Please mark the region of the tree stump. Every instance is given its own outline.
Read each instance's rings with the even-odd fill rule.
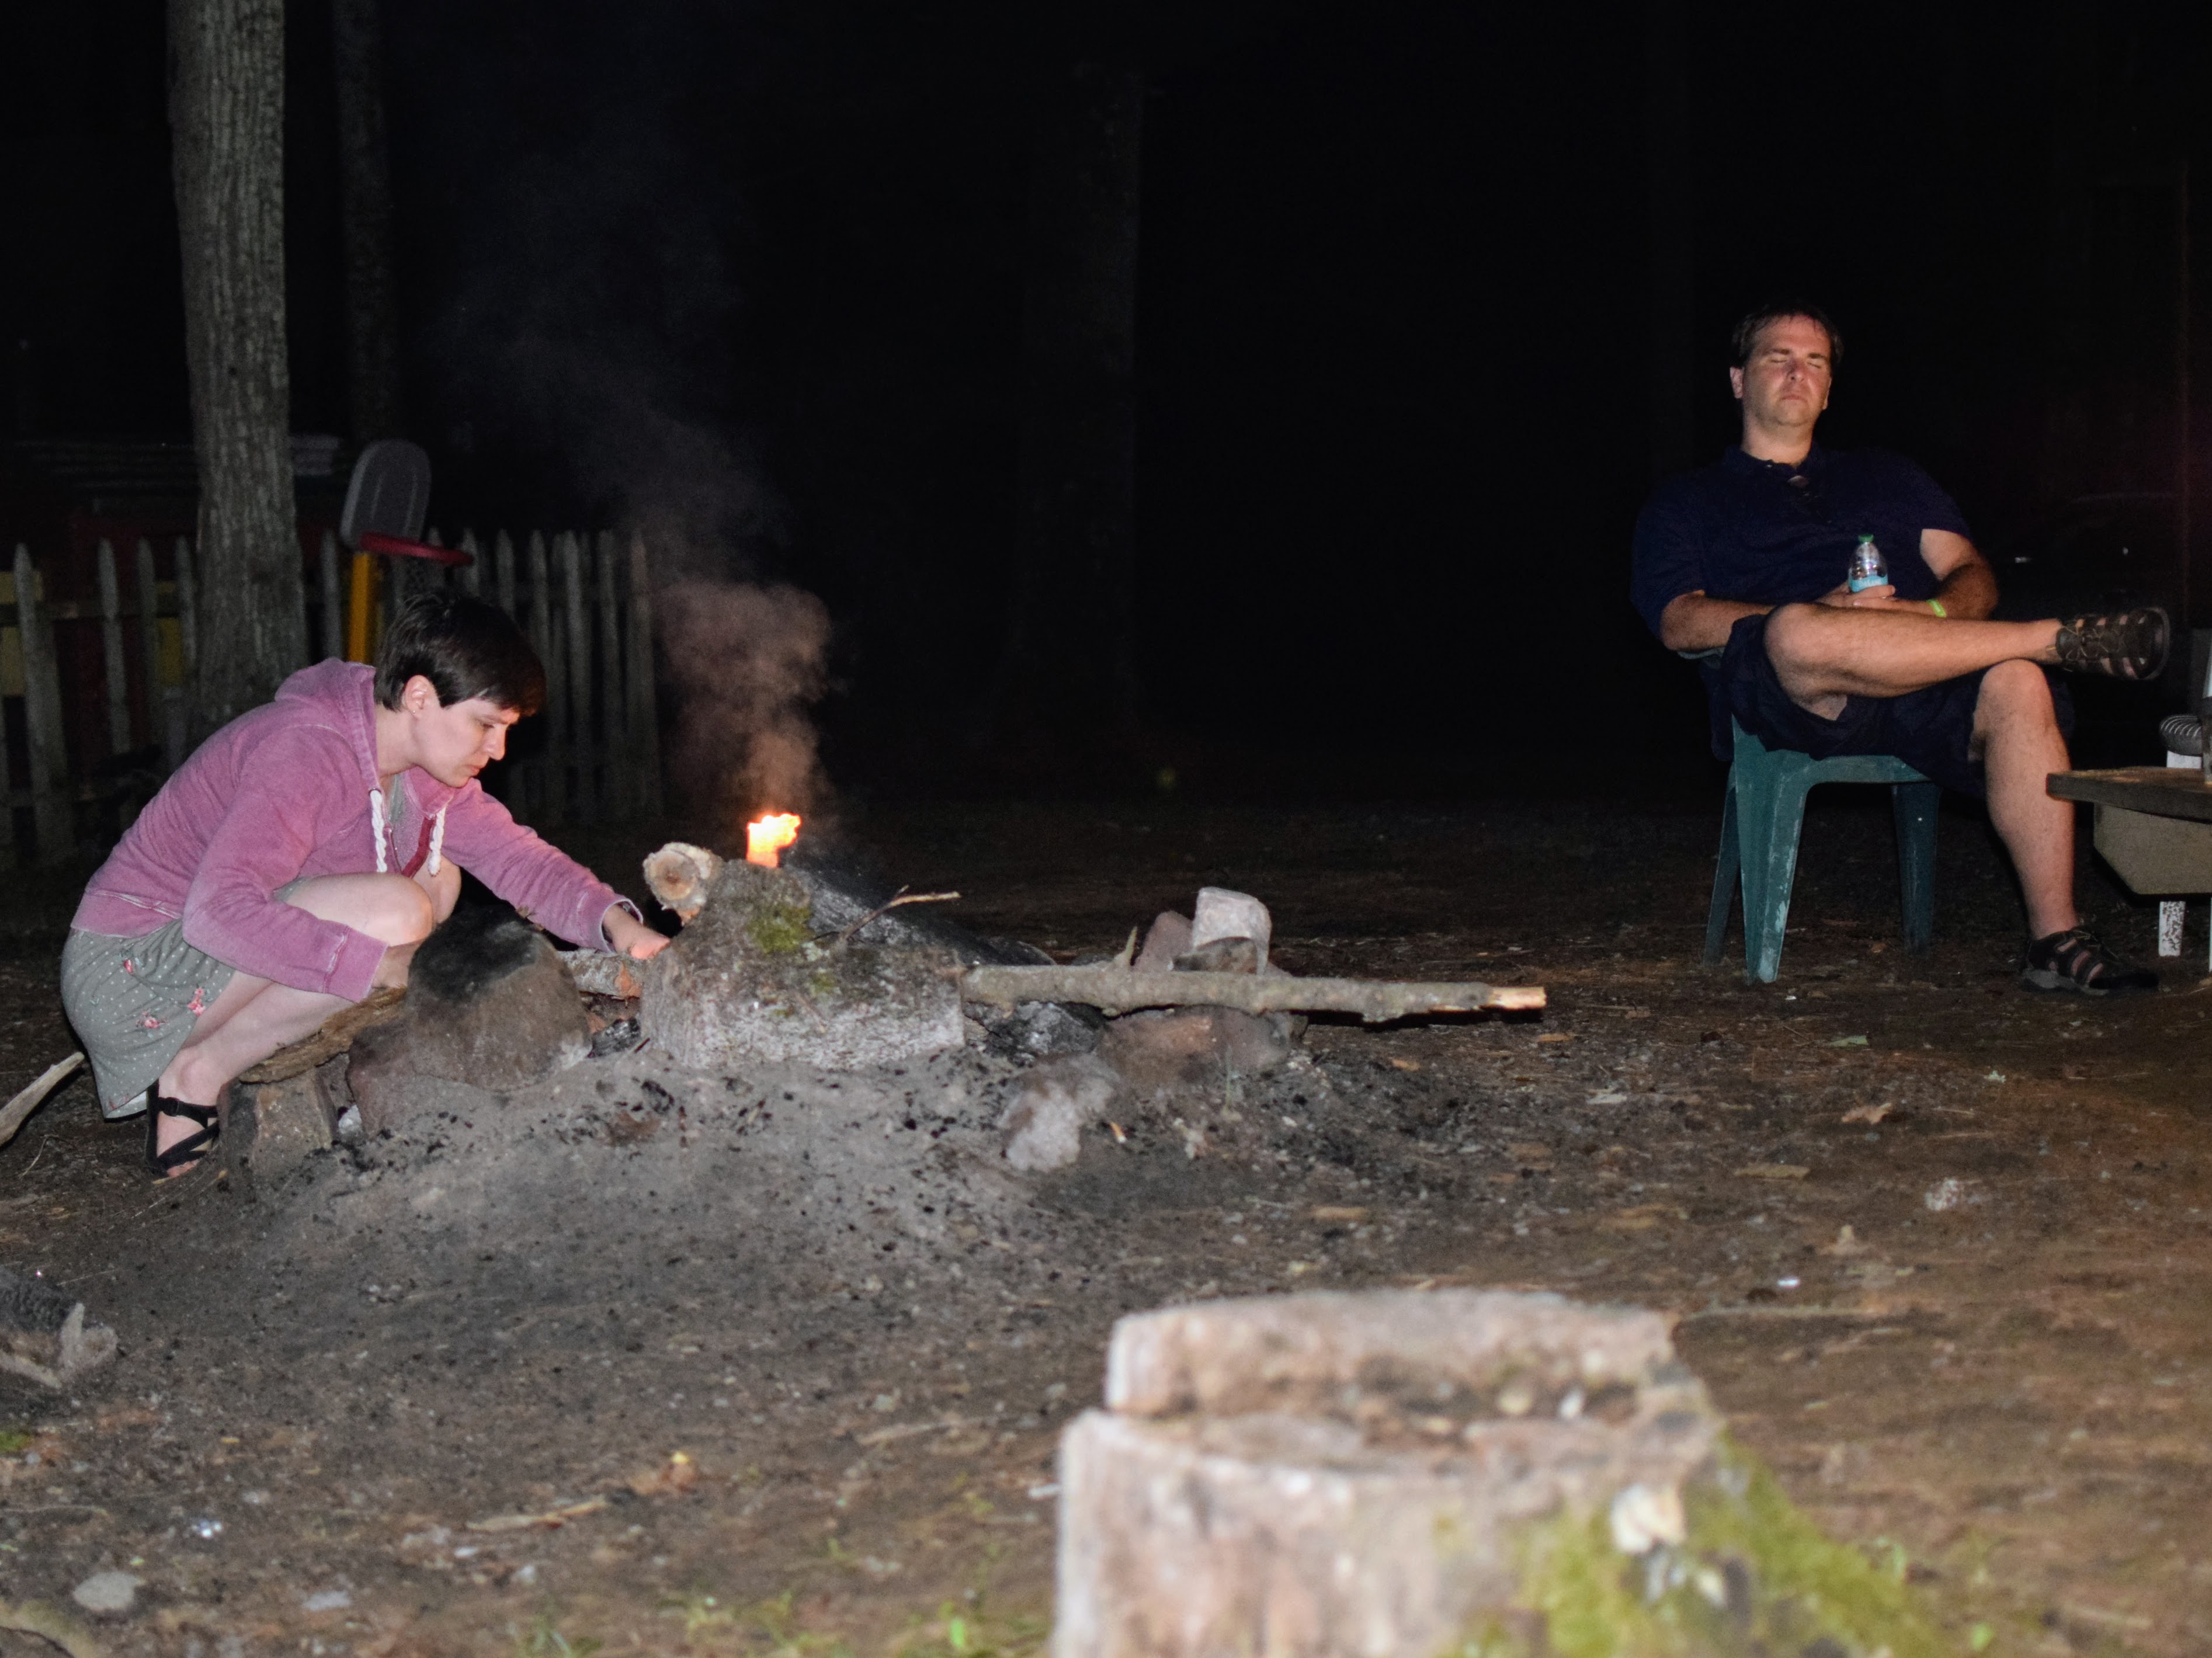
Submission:
[[[722,1072],[763,1063],[797,1062],[837,1071],[885,1065],[957,1048],[963,1039],[957,967],[949,952],[837,943],[817,934],[809,888],[793,872],[732,861],[714,875],[699,908],[645,975],[639,1017],[644,1032],[680,1065]]]
[[[1895,1584],[1853,1552],[1827,1544],[1725,1439],[1701,1384],[1674,1358],[1664,1320],[1647,1310],[1574,1305],[1552,1296],[1447,1291],[1315,1295],[1206,1303],[1123,1319],[1109,1346],[1105,1409],[1079,1417],[1062,1437],[1055,1658],[1497,1658],[1565,1651],[1616,1654],[1911,1653],[1937,1650]]]

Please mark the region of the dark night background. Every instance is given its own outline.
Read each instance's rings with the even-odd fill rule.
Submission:
[[[1733,434],[1724,338],[1735,314],[1774,292],[1818,296],[1848,338],[1826,440],[1897,447],[1935,471],[1994,547],[2088,495],[2175,490],[2201,343],[2190,233],[2208,194],[2199,33],[2148,7],[1666,4],[1616,10],[1194,0],[1109,25],[1146,70],[1138,325],[1137,641],[1144,731],[1121,777],[1175,763],[1189,790],[1454,792],[1604,779],[1619,786],[1711,786],[1695,678],[1647,637],[1625,602],[1629,525],[1656,468],[1714,455]],[[676,525],[732,568],[817,591],[838,618],[837,691],[823,711],[841,784],[913,787],[978,775],[981,691],[993,673],[1011,585],[1029,133],[1072,42],[1021,9],[944,3],[386,0],[408,427],[437,463],[439,525]],[[11,6],[0,21],[0,295],[9,417],[17,435],[185,434],[188,423],[159,0]],[[347,411],[328,21],[315,0],[289,9],[288,248],[295,429],[343,432]],[[2154,586],[2210,623],[2168,539]]]

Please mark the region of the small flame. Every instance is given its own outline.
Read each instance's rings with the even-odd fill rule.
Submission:
[[[771,868],[779,866],[779,851],[793,844],[802,819],[796,814],[774,812],[746,825],[747,843],[746,861]]]

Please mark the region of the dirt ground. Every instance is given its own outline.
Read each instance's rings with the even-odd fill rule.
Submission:
[[[2017,905],[1978,818],[1946,815],[1933,952],[1901,952],[1886,801],[1816,795],[1780,982],[1698,965],[1717,813],[1711,807],[1528,803],[1429,811],[1117,805],[875,808],[847,824],[901,882],[963,891],[963,920],[1070,956],[1103,950],[1208,882],[1261,895],[1291,970],[1544,984],[1543,1017],[1314,1026],[1291,1068],[1091,1131],[1073,1169],[1032,1181],[992,1162],[1010,1063],[967,1054],[884,1078],[686,1078],[643,1055],[587,1063],[532,1099],[459,1101],[449,1120],[254,1203],[156,1192],[139,1170],[137,1125],[102,1125],[82,1083],[60,1092],[0,1154],[0,1261],[63,1284],[121,1334],[120,1359],[66,1399],[0,1379],[0,1599],[66,1608],[112,1652],[240,1654],[1030,1652],[1049,1622],[1055,1433],[1097,1394],[1105,1335],[1120,1314],[1188,1297],[1380,1284],[1531,1287],[1662,1308],[1738,1436],[1823,1526],[1920,1584],[1960,1651],[2196,1653],[2212,1646],[2212,1204],[2203,914],[2160,995],[2105,1004],[2016,989]],[[14,1090],[73,1045],[58,1016],[54,962],[78,874],[19,878],[0,928],[0,1089]],[[2123,950],[2150,955],[2154,914],[2085,863],[2085,908]],[[103,1570],[143,1580],[131,1611],[98,1618],[70,1606],[72,1588]],[[577,850],[620,879],[657,835],[579,835]],[[0,1655],[52,1649],[0,1634]]]

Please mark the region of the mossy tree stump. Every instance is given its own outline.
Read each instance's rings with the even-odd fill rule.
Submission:
[[[1303,1296],[1207,1303],[1123,1319],[1109,1347],[1106,1406],[1072,1423],[1061,1442],[1056,1658],[1510,1658],[1516,1655],[1819,1654],[1819,1658],[1902,1657],[1939,1649],[1896,1584],[1854,1552],[1829,1545],[1729,1445],[1701,1384],[1674,1358],[1662,1318],[1639,1309],[1577,1306],[1553,1297],[1451,1291]]]

